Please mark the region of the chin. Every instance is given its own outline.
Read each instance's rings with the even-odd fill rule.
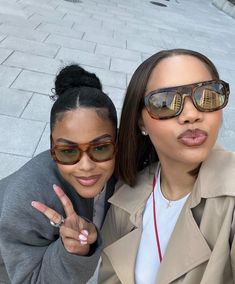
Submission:
[[[205,151],[205,149],[200,149],[202,150],[191,152],[192,153],[187,153],[187,156],[184,157],[185,162],[188,164],[196,165],[201,163],[206,160],[210,152],[209,150]]]
[[[87,188],[78,189],[75,187],[74,187],[76,191],[81,197],[86,198],[93,198],[99,194],[101,192],[99,191],[98,190],[87,187]]]

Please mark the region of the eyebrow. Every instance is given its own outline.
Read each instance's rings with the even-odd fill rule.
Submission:
[[[105,140],[107,139],[105,138],[110,138],[108,139],[112,138],[112,136],[108,134],[104,134],[104,135],[99,136],[92,140],[87,143],[94,143],[99,142]],[[60,138],[55,141],[57,142],[64,143],[66,144],[73,145],[77,144],[75,145],[79,144],[77,143],[67,139],[61,138]]]

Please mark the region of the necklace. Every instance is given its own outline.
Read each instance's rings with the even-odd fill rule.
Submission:
[[[167,208],[171,207],[172,205],[172,201],[171,200],[167,200]]]
[[[173,204],[173,201],[169,199],[164,195],[166,194],[163,194],[163,190],[161,186],[161,193],[163,197],[167,204],[166,203],[166,208],[170,208]]]
[[[160,264],[162,260],[162,255],[160,243],[158,231],[157,224],[156,215],[155,200],[154,189],[156,182],[156,178],[154,174],[154,176],[152,186],[152,193],[153,199],[152,197],[153,205],[153,212],[154,226],[156,241],[157,247],[159,258]]]

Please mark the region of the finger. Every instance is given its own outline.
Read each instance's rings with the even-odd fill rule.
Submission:
[[[60,222],[61,222],[61,214],[58,213],[54,210],[50,208],[44,204],[40,202],[36,201],[32,201],[31,205],[40,212],[44,214],[49,220],[54,222],[56,224]]]
[[[60,187],[54,184],[53,187],[54,190],[56,194],[60,200],[62,204],[65,211],[67,217],[68,217],[74,214],[75,213],[72,203],[68,197]]]
[[[60,235],[63,239],[68,238],[73,239],[77,241],[80,241],[81,240],[79,236],[80,234],[80,232],[73,229],[65,226],[61,226],[60,229]]]
[[[89,245],[82,245],[80,242],[76,241],[73,239],[66,238],[65,240],[62,240],[65,248],[69,253],[74,253],[80,255],[86,255],[89,251]]]
[[[62,226],[60,229],[60,236],[61,236],[63,240],[67,238],[69,238],[80,242],[82,245],[87,244],[89,243],[88,240],[88,238],[89,234],[87,230],[83,230],[79,232],[65,226]],[[90,242],[90,243],[94,243],[93,239],[92,237],[92,242]]]
[[[97,231],[95,226],[93,225],[95,224],[89,223],[88,226],[87,230],[88,232],[87,239],[87,243],[89,244],[93,244],[97,239]]]

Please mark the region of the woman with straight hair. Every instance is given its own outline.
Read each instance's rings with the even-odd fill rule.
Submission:
[[[234,153],[223,150],[216,142],[222,121],[222,109],[227,105],[229,94],[229,84],[220,79],[215,65],[204,55],[195,51],[184,49],[162,50],[153,55],[141,64],[134,73],[127,90],[122,111],[118,137],[119,151],[117,157],[117,168],[120,180],[114,194],[110,199],[111,206],[107,215],[103,229],[105,248],[103,253],[98,283],[107,284],[147,284],[209,284],[235,284],[235,220],[234,216],[235,208],[235,157]]]
[[[22,284],[35,283],[66,284],[84,284],[91,278],[99,261],[102,244],[99,232],[108,207],[107,200],[113,193],[115,179],[113,173],[115,161],[116,145],[117,116],[115,107],[111,100],[102,90],[102,85],[96,75],[88,72],[77,65],[69,65],[62,69],[57,76],[55,82],[55,101],[51,110],[50,120],[51,140],[51,148],[35,157],[16,172],[0,181],[0,283]]]

